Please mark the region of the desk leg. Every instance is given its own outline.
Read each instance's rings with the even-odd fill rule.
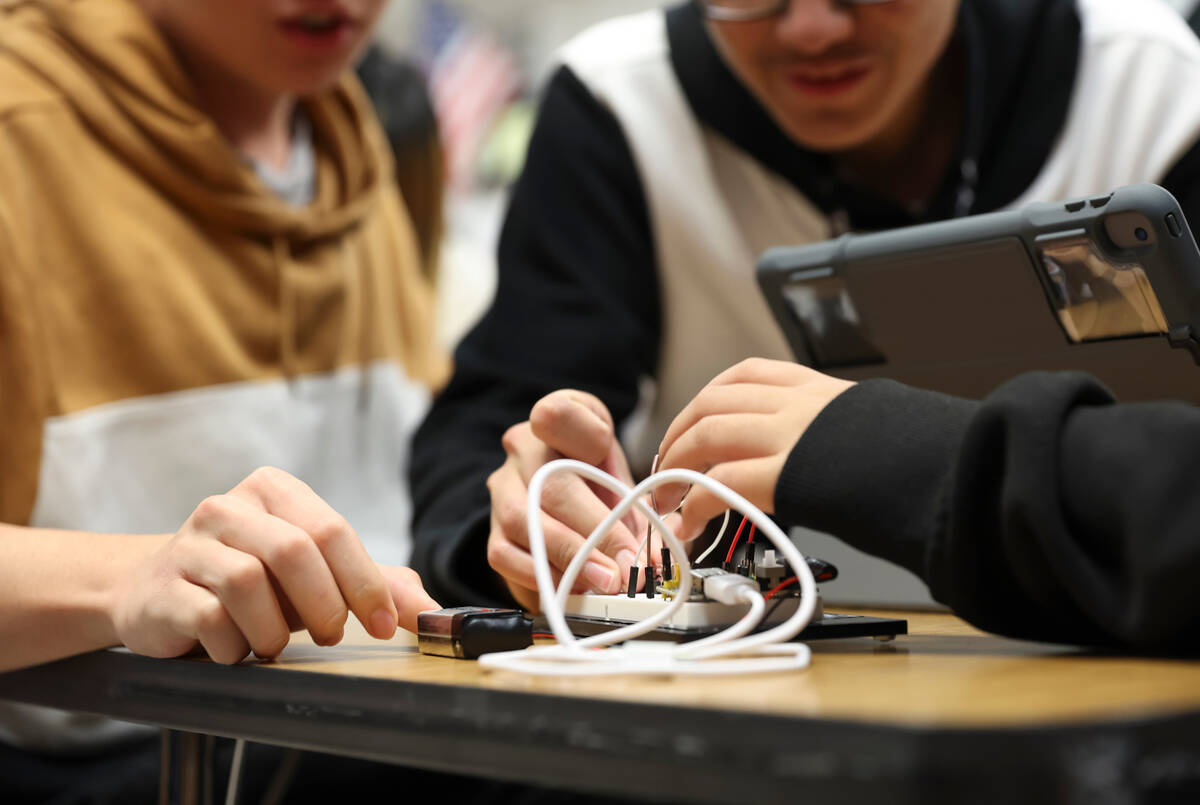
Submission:
[[[200,805],[201,800],[200,796],[203,736],[195,733],[167,730],[163,730],[161,748],[159,799],[160,805],[170,805],[172,772],[177,768],[179,805]],[[178,751],[178,763],[173,762],[174,749]]]
[[[171,731],[163,728],[160,732],[160,773],[159,796],[158,801],[159,805],[169,805],[169,788],[171,745]]]

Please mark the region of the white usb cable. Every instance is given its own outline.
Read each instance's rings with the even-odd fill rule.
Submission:
[[[811,656],[807,645],[786,642],[802,631],[814,615],[817,602],[816,583],[803,556],[778,526],[764,513],[739,494],[699,472],[676,468],[653,474],[633,488],[595,467],[575,460],[561,459],[542,466],[529,482],[527,519],[529,540],[542,611],[558,644],[483,655],[478,659],[482,666],[539,675],[676,674],[726,674],[797,670],[808,666]],[[751,610],[730,628],[708,638],[676,646],[640,646],[610,647],[615,643],[631,641],[669,620],[688,599],[683,592],[691,588],[692,570],[683,545],[655,511],[643,502],[644,495],[665,484],[698,485],[707,489],[732,508],[744,514],[787,560],[796,573],[802,595],[796,612],[778,626],[757,634],[749,634],[760,622],[765,608],[762,594],[751,585],[716,576],[711,590],[706,579],[705,593],[730,602],[747,601]],[[679,568],[679,595],[651,617],[601,634],[579,639],[571,633],[564,616],[565,603],[589,553],[626,513],[635,506],[659,532]],[[547,479],[558,472],[570,472],[611,490],[622,499],[593,531],[564,572],[557,589],[553,583],[541,523],[541,495]]]

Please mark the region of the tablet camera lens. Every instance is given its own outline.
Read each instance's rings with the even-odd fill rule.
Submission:
[[[1149,237],[1147,230],[1141,227],[1138,227],[1134,229],[1134,234],[1137,240],[1143,242],[1147,241]]]

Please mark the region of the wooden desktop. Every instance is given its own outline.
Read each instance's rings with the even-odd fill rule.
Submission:
[[[484,671],[474,662],[421,655],[407,633],[387,642],[374,641],[352,622],[341,645],[320,648],[298,634],[278,661],[223,667],[198,658],[156,660],[110,649],[0,676],[0,697],[119,717],[184,731],[222,735],[424,767],[665,801],[715,802],[809,798],[813,801],[1008,801],[1050,791],[1059,801],[1089,801],[1096,792],[1192,794],[1200,790],[1200,661],[1144,658],[1008,640],[980,633],[949,614],[908,612],[910,634],[888,643],[865,638],[814,642],[812,667],[796,673],[710,678],[536,678]]]

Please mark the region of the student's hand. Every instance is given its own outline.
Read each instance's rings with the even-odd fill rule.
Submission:
[[[795,363],[754,358],[742,362],[718,375],[690,402],[671,424],[660,447],[659,469],[686,468],[702,472],[733,489],[763,511],[773,513],[775,490],[788,455],[815,418],[834,399],[855,383],[831,377]],[[683,493],[681,538],[693,539],[700,534],[709,520],[726,510],[726,504],[705,489],[694,485],[689,491],[678,487],[661,487],[657,499],[661,511],[674,509]]]
[[[173,538],[141,564],[131,576],[119,584],[110,614],[120,641],[135,652],[156,657],[179,656],[201,645],[216,663],[237,663],[252,651],[261,658],[275,657],[285,648],[293,629],[306,628],[316,643],[327,646],[340,642],[348,612],[353,612],[374,638],[391,638],[398,624],[413,632],[419,611],[440,608],[425,592],[417,575],[409,569],[378,566],[369,556],[352,527],[307,485],[279,469],[258,469],[228,493],[204,499]]]
[[[502,438],[507,461],[487,479],[491,500],[491,521],[487,552],[489,564],[501,576],[518,603],[530,610],[538,609],[538,595],[527,529],[527,487],[534,473],[547,462],[563,457],[583,460],[631,484],[627,461],[616,438],[612,418],[605,406],[595,396],[575,390],[558,390],[539,400],[531,411],[529,421],[511,427]],[[558,473],[544,486],[541,500],[542,520],[548,557],[556,583],[589,534],[617,502],[614,495],[568,473]],[[631,513],[603,539],[582,569],[576,589],[612,594],[620,590],[627,575],[645,528],[643,516]]]

